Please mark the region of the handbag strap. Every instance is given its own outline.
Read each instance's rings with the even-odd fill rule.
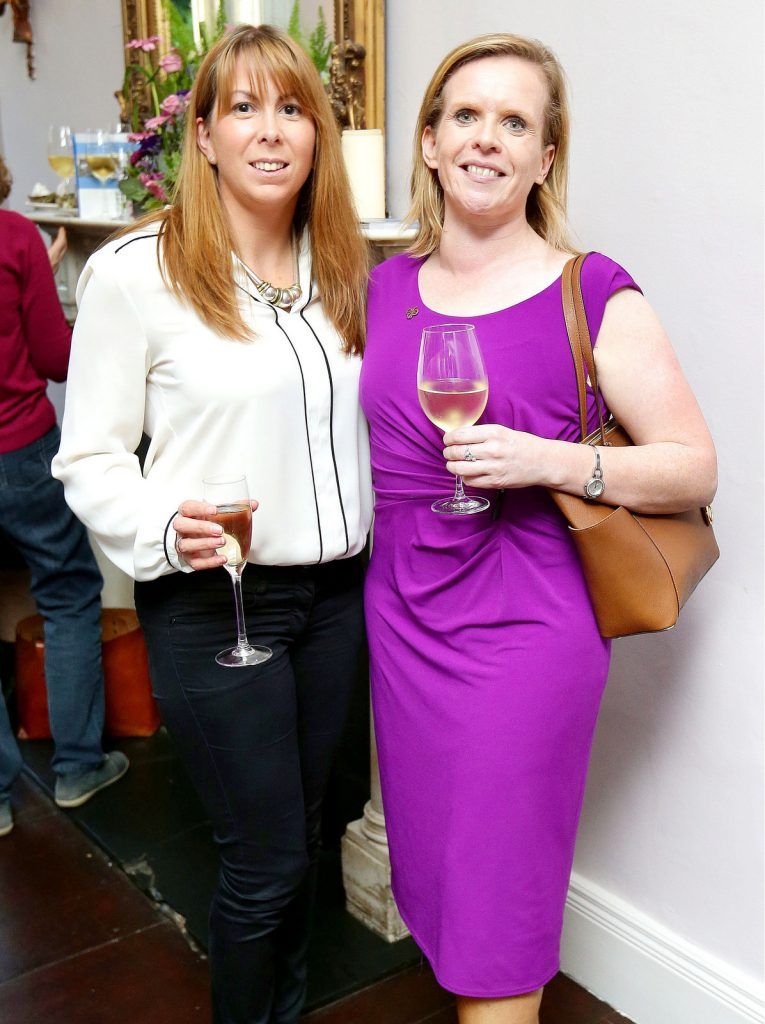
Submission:
[[[581,269],[588,254],[584,253],[574,257],[565,264],[562,276],[562,299],[564,318],[572,354],[577,384],[581,438],[582,440],[588,435],[587,424],[586,377],[587,375],[593,390],[598,416],[601,444],[605,444],[605,425],[603,415],[603,405],[598,383],[590,335],[581,287]]]

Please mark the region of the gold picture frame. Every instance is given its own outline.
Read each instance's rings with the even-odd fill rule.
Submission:
[[[356,127],[385,128],[385,0],[334,0],[334,32],[335,46],[331,76],[334,84],[331,90],[334,105],[342,123]],[[124,41],[156,35],[169,46],[169,31],[161,0],[121,0]],[[355,114],[348,111],[348,103],[337,98],[341,80],[344,84],[346,101],[352,92]]]

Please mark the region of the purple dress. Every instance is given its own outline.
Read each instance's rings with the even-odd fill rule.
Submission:
[[[432,500],[450,494],[455,479],[444,468],[442,432],[428,421],[417,402],[416,373],[422,328],[458,319],[427,309],[418,292],[418,273],[423,260],[400,255],[375,268],[370,286],[368,338],[361,378],[361,398],[370,426],[375,508],[374,545],[365,588],[374,716],[396,901],[403,918],[445,989],[467,996],[502,997],[533,991],[558,971],[560,933],[593,732],[609,665],[610,644],[599,636],[577,557],[563,520],[541,487],[487,493],[493,510],[463,518],[432,513]],[[482,419],[549,438],[578,439],[577,388],[557,282],[508,309],[467,319],[475,323],[490,382],[488,405]],[[584,262],[582,290],[594,342],[608,297],[623,287],[638,287],[620,266],[598,253]]]

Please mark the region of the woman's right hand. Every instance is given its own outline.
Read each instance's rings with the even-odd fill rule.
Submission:
[[[216,512],[216,506],[208,502],[189,499],[182,502],[172,523],[176,535],[175,548],[180,561],[188,565],[195,571],[219,567],[225,564],[226,558],[217,552],[217,548],[222,546],[222,527],[208,518]],[[252,499],[251,504],[253,512],[258,508],[258,502]]]

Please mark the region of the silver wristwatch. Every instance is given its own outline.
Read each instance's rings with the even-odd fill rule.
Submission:
[[[596,447],[592,444],[595,454],[595,465],[592,475],[584,485],[584,494],[587,499],[596,499],[601,497],[605,490],[605,484],[602,471],[600,455]]]

